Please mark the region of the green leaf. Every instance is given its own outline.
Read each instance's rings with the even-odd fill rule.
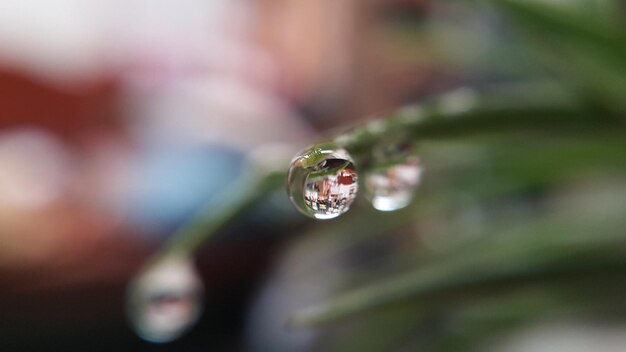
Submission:
[[[626,236],[623,232],[626,222],[623,215],[626,211],[623,201],[609,202],[599,209],[580,206],[533,221],[516,225],[506,224],[506,228],[492,229],[492,233],[483,240],[461,248],[431,263],[391,278],[385,278],[365,287],[342,295],[325,303],[298,312],[292,317],[291,324],[298,326],[313,326],[330,322],[375,309],[379,309],[401,302],[413,302],[443,295],[463,295],[474,289],[493,289],[497,287],[510,287],[530,281],[552,282],[556,280],[577,282],[580,278],[614,274],[618,277],[626,274],[626,258],[623,254],[626,249]],[[605,283],[612,282],[616,278],[609,278]],[[593,200],[588,200],[589,204],[596,204]]]
[[[582,94],[595,103],[608,108],[623,111],[626,107],[626,40],[626,35],[615,28],[608,26],[606,22],[589,16],[585,17],[579,13],[568,12],[564,9],[535,2],[525,2],[513,0],[492,1],[501,12],[511,19],[517,30],[526,36],[535,47],[540,58],[565,80],[573,84]]]

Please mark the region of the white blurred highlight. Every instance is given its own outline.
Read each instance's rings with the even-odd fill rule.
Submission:
[[[129,317],[137,334],[145,340],[156,343],[163,343],[172,341],[178,338],[194,325],[201,315],[203,286],[195,270],[193,263],[187,258],[169,258],[150,268],[139,276],[131,286],[129,292],[128,309]]]

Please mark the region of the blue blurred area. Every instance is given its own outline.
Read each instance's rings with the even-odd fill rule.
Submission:
[[[135,223],[147,233],[159,237],[170,234],[201,207],[215,197],[221,190],[237,180],[242,169],[244,154],[239,151],[222,146],[203,146],[162,144],[151,143],[144,146],[138,153],[138,163],[134,177],[132,190],[129,196],[131,221]]]

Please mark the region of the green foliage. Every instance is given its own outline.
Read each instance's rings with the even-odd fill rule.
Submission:
[[[333,139],[336,144],[350,151],[358,167],[382,141],[408,138],[418,143],[421,160],[428,172],[413,205],[393,214],[376,214],[360,206],[342,220],[317,226],[307,236],[332,238],[346,250],[377,237],[381,238],[395,232],[407,232],[422,240],[401,244],[388,255],[380,269],[346,278],[343,293],[295,313],[289,323],[295,328],[336,327],[341,333],[326,339],[324,351],[379,351],[399,348],[428,351],[478,351],[496,337],[536,321],[565,316],[587,317],[626,316],[626,275],[626,182],[626,136],[624,112],[626,108],[626,35],[610,20],[535,2],[505,0],[488,2],[493,10],[522,38],[518,44],[533,52],[546,71],[546,78],[527,80],[494,89],[489,87],[444,96],[391,113],[388,117],[363,124]],[[192,250],[222,226],[235,219],[284,181],[284,173],[270,175],[217,213],[202,214],[181,231],[163,251],[164,256],[181,249]],[[468,208],[480,213],[479,226],[470,226],[458,215]],[[422,239],[435,237],[448,245],[433,251]]]
[[[626,104],[624,97],[626,93],[626,36],[617,28],[613,28],[605,18],[599,18],[581,13],[569,13],[555,7],[512,0],[494,2],[494,5],[516,24],[516,29],[525,35],[551,69],[569,82],[596,103],[605,107],[624,111]]]
[[[395,114],[384,121],[385,127],[365,125],[337,138],[337,142],[355,155],[367,154],[380,140],[406,130],[422,146],[421,155],[440,180],[425,183],[416,203],[430,202],[454,208],[460,191],[485,209],[494,201],[514,205],[520,195],[533,195],[543,202],[558,202],[547,208],[522,202],[535,211],[523,216],[488,215],[477,237],[474,229],[450,226],[453,235],[443,233],[459,243],[435,256],[421,246],[394,253],[396,263],[403,255],[410,259],[390,276],[388,272],[372,275],[358,286],[314,306],[296,312],[290,322],[294,326],[308,328],[338,323],[350,327],[326,346],[331,350],[376,351],[400,348],[430,351],[479,351],[496,337],[533,322],[562,316],[595,317],[626,311],[624,276],[626,272],[626,221],[626,184],[610,180],[624,180],[626,147],[623,114],[626,103],[626,42],[624,33],[602,20],[534,2],[498,1],[491,4],[513,27],[547,70],[558,77],[556,85],[539,84],[519,95],[502,92],[477,92],[475,100],[461,111],[448,111],[444,97]],[[445,165],[447,152],[428,153],[451,144],[450,140],[460,141],[479,151],[481,157],[466,169]],[[402,215],[412,219],[396,222],[397,229],[406,223],[428,222],[432,213],[418,204]],[[368,213],[356,222],[368,223]]]

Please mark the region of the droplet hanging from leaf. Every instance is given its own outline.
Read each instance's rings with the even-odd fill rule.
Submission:
[[[396,143],[380,148],[374,152],[373,161],[364,177],[365,183],[366,195],[375,209],[382,211],[393,211],[406,207],[411,201],[416,188],[419,184],[421,179],[422,169],[419,158],[414,153],[414,147],[412,143]]]
[[[203,285],[197,274],[191,259],[184,257],[166,258],[147,269],[137,277],[130,287],[128,294],[128,312],[131,323],[136,333],[142,338],[150,342],[161,343],[173,341],[181,336],[196,323],[200,316],[202,308]]]
[[[293,160],[289,169],[287,181],[287,190],[290,199],[297,209],[305,215],[319,219],[332,219],[348,211],[356,197],[358,189],[358,177],[353,160],[346,150],[337,147],[332,144],[321,144],[310,147],[298,154]]]

